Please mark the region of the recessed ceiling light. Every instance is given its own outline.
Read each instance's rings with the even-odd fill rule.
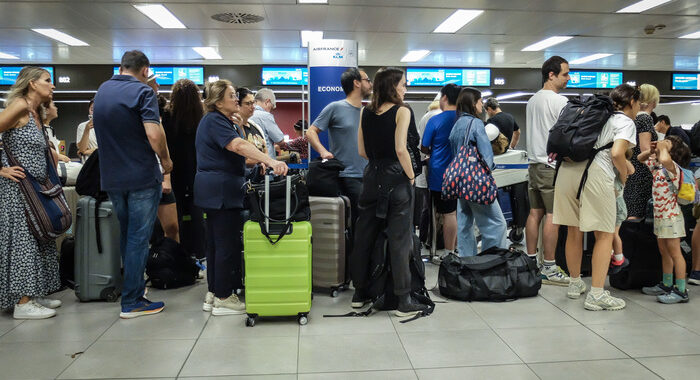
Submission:
[[[327,4],[328,2],[328,0],[297,0],[297,3],[300,4]]]
[[[700,37],[700,31],[699,31],[697,32],[696,32],[684,35],[679,37],[679,38],[684,39],[699,39]]]
[[[429,50],[411,50],[401,58],[401,62],[414,62],[419,61],[429,55],[432,52]]]
[[[302,47],[308,47],[309,40],[310,41],[315,41],[322,40],[323,38],[323,31],[302,30],[301,33],[301,39]]]
[[[222,58],[216,50],[215,48],[211,47],[193,47],[192,49],[206,59],[222,59]]]
[[[186,29],[186,26],[162,4],[132,4],[135,8],[155,22],[164,29]]]
[[[461,9],[456,11],[439,25],[436,28],[432,33],[454,33],[456,32],[474,19],[479,16],[485,11],[481,10],[467,10]]]
[[[71,46],[90,46],[86,43],[65,33],[59,31],[55,29],[38,29],[34,28],[32,30],[38,33],[46,36],[53,39]]]
[[[494,94],[489,90],[484,90],[486,91],[482,91],[481,94],[483,98],[488,97]]]
[[[20,59],[19,57],[9,54],[1,52],[0,53],[0,59]]]
[[[611,56],[614,54],[604,53],[597,53],[599,54],[595,54],[580,58],[569,62],[570,65],[574,65],[587,63],[593,61]]]
[[[672,0],[643,0],[629,6],[619,10],[615,13],[640,13],[652,8],[659,6],[666,3],[670,2]]]
[[[574,37],[571,36],[553,36],[528,46],[522,49],[521,51],[539,51],[566,41]]]

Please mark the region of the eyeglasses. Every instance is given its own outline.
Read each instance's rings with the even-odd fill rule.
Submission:
[[[361,78],[362,81],[367,81],[368,83],[372,83],[372,80],[368,78]]]
[[[251,106],[255,104],[255,101],[248,101],[250,102],[245,102],[241,103],[242,105],[247,106]]]

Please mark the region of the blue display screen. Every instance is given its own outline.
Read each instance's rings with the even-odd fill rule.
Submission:
[[[262,85],[308,85],[308,80],[309,76],[307,67],[263,67],[262,72]]]
[[[672,90],[690,90],[695,91],[700,90],[700,73],[691,74],[685,73],[674,73],[672,76]]]
[[[20,66],[0,66],[0,85],[12,85],[15,83],[20,71],[24,67]],[[50,73],[52,83],[55,83],[54,78],[54,67],[41,67]]]
[[[570,79],[567,85],[568,88],[579,88],[602,89],[613,88],[623,83],[623,76],[622,72],[609,72],[607,71],[599,72],[569,71]]]
[[[449,83],[453,83],[464,86],[490,86],[490,69],[447,68],[408,68],[406,74],[407,86],[443,86]]]
[[[172,85],[180,79],[188,79],[199,85],[204,85],[204,71],[202,66],[194,67],[182,67],[164,66],[160,67],[150,66],[150,74],[158,75],[157,79],[156,79],[159,85]],[[119,74],[119,66],[114,66],[114,75]]]

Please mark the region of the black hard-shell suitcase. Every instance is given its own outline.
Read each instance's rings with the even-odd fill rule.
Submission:
[[[590,276],[592,272],[592,262],[593,248],[595,244],[595,237],[593,232],[584,232],[583,237],[583,251],[581,265],[581,276]],[[565,248],[568,231],[567,226],[560,226],[559,231],[555,254],[555,258],[556,264],[564,270],[568,274],[569,272],[566,260]]]
[[[101,201],[89,196],[84,196],[79,199],[77,209],[77,220],[75,240],[74,271],[76,296],[82,301],[105,300],[113,302],[117,300],[121,293],[122,284],[120,242],[120,225],[111,201],[107,200]]]

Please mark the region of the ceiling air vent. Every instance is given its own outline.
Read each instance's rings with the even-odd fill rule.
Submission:
[[[211,18],[217,21],[234,24],[252,24],[257,23],[264,20],[264,17],[248,13],[234,12],[227,12],[213,15]]]

